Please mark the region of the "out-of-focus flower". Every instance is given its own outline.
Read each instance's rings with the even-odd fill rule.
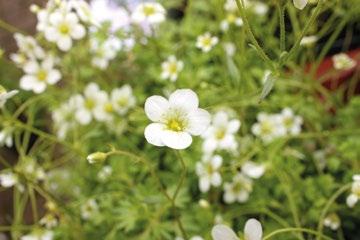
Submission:
[[[105,166],[98,172],[97,176],[100,181],[106,181],[111,175],[113,171],[112,167],[110,166]]]
[[[32,90],[33,92],[38,94],[44,92],[48,84],[49,85],[53,85],[57,83],[61,79],[61,75],[60,71],[54,68],[55,60],[52,56],[49,55],[42,61],[40,63],[35,60],[29,61],[24,65],[24,70],[25,74],[20,80],[20,87],[25,90]]]
[[[17,184],[18,182],[18,176],[14,173],[11,171],[5,171],[1,173],[0,174],[0,185],[3,187],[8,188],[13,186]]]
[[[227,56],[229,57],[233,57],[236,51],[236,47],[234,43],[230,42],[227,42],[223,44],[224,49]]]
[[[102,163],[107,159],[108,155],[108,154],[101,152],[97,152],[93,153],[87,156],[87,159],[90,164]]]
[[[293,3],[295,7],[301,10],[304,9],[308,2],[308,0],[293,0]]]
[[[328,227],[332,230],[334,231],[338,229],[339,228],[341,223],[340,220],[339,216],[337,214],[333,213],[331,214],[329,214],[324,220],[324,226]]]
[[[49,213],[45,215],[40,219],[40,222],[39,220],[40,225],[44,226],[48,229],[50,229],[56,227],[58,224],[58,220],[54,214],[50,213]]]
[[[80,23],[78,18],[76,14],[72,12],[64,12],[59,10],[50,14],[49,19],[49,25],[44,29],[45,37],[49,42],[55,42],[60,50],[64,51],[68,51],[72,47],[72,43],[73,39],[77,40],[81,39],[85,36],[86,32],[84,26]]]
[[[109,122],[113,120],[113,116],[115,109],[114,110],[114,105],[107,93],[106,94],[102,100],[101,98],[101,102],[98,103],[96,108],[94,112],[95,119],[102,122]]]
[[[200,49],[204,52],[208,52],[219,42],[218,37],[214,36],[213,36],[208,32],[204,34],[197,37],[196,47]]]
[[[226,31],[228,30],[230,26],[234,25],[239,27],[243,25],[243,21],[241,17],[239,17],[232,13],[228,13],[225,19],[221,21],[220,25],[221,29],[221,30]]]
[[[53,231],[47,230],[43,230],[37,229],[32,232],[32,233],[25,235],[21,237],[20,236],[20,240],[52,240],[54,236],[54,235]]]
[[[88,199],[81,207],[81,215],[84,220],[88,220],[92,218],[99,210],[98,204],[97,203],[95,199]]]
[[[353,181],[351,189],[351,194],[347,197],[346,201],[347,205],[351,208],[355,206],[355,204],[359,201],[360,197],[360,174],[357,174],[353,176]]]
[[[163,62],[161,66],[162,68],[161,78],[164,79],[169,79],[173,82],[177,80],[179,72],[183,69],[184,65],[183,61],[179,60],[174,56],[172,55],[173,56],[169,56],[167,60],[164,62]]]
[[[266,143],[270,142],[275,138],[286,135],[286,129],[284,125],[282,123],[282,118],[278,115],[269,115],[265,113],[259,113],[257,117],[258,122],[253,125],[252,128],[252,133],[257,136],[258,136]]]
[[[97,24],[92,14],[91,8],[87,2],[83,0],[70,0],[69,3],[70,8],[73,8],[77,14],[81,21],[88,23]]]
[[[96,110],[98,110],[98,105],[106,100],[107,96],[107,93],[101,90],[100,90],[99,86],[95,83],[89,83],[86,87],[84,91],[84,96],[83,96],[79,94],[74,97],[75,104],[77,109],[75,115],[76,118],[79,123],[84,125],[89,124],[94,117],[96,117]]]
[[[301,126],[303,121],[302,117],[298,116],[295,116],[291,108],[284,108],[281,113],[281,117],[282,123],[290,135],[296,135],[300,133],[301,131]]]
[[[1,85],[0,86],[0,109],[3,108],[7,100],[11,98],[18,93],[18,90],[14,90],[7,92],[5,88]]]
[[[244,236],[246,240],[260,240],[262,239],[262,235],[263,233],[261,224],[258,220],[254,219],[249,219],[246,223],[244,229]],[[239,239],[236,234],[232,229],[225,225],[215,225],[212,230],[211,233],[213,240],[239,240]]]
[[[36,40],[33,37],[29,36],[23,36],[25,35],[19,33],[15,33],[14,36],[15,39],[20,52],[24,54],[27,58],[32,59],[42,59],[46,56],[44,51],[42,47],[40,47]],[[12,60],[17,63],[19,63],[22,61],[16,60],[20,58],[18,57],[14,57],[16,56],[12,55]]]
[[[250,161],[246,161],[242,166],[241,169],[242,173],[251,178],[257,179],[261,177],[265,172],[265,166],[262,164],[258,164],[254,162]]]
[[[219,155],[209,156],[205,155],[202,159],[201,161],[197,162],[196,167],[196,172],[199,178],[199,188],[201,192],[208,192],[210,188],[211,185],[216,187],[220,186],[222,181],[221,176],[219,172],[219,170],[222,164],[223,158]]]
[[[224,111],[219,111],[213,116],[211,125],[204,133],[202,136],[204,139],[203,145],[202,147],[204,152],[210,153],[216,150],[223,150],[234,151],[237,149],[238,145],[235,138],[236,133],[239,129],[241,124],[238,119],[234,119],[230,120],[228,114]]]
[[[117,53],[121,48],[122,42],[118,39],[114,38],[108,39],[105,41],[101,43],[96,38],[92,38],[90,44],[90,52],[91,52],[93,56],[92,61],[93,66],[97,67],[104,70],[108,67],[109,63],[109,61],[115,58]]]
[[[13,140],[12,135],[14,129],[10,126],[4,126],[4,127],[0,132],[0,146],[4,146],[4,145],[10,148],[13,144]]]
[[[199,202],[199,206],[203,208],[208,208],[210,205],[208,201],[204,199],[200,199]]]
[[[114,109],[117,113],[121,115],[125,115],[128,111],[129,109],[134,107],[136,103],[136,100],[132,90],[131,86],[126,84],[120,88],[113,89],[111,93],[111,100],[113,104]]]
[[[302,46],[311,46],[315,44],[313,43],[316,43],[318,39],[318,37],[314,35],[310,36],[305,36],[301,39],[300,44]]]
[[[71,96],[69,100],[61,105],[58,109],[54,110],[52,114],[52,118],[54,122],[55,127],[57,130],[57,136],[61,139],[65,139],[67,133],[70,130],[75,128],[77,122],[75,118],[76,108],[76,102],[74,96]]]
[[[230,183],[226,183],[224,184],[224,188],[225,192],[223,197],[225,202],[229,204],[234,202],[236,201],[242,203],[247,201],[251,192],[252,192],[252,184],[253,186],[252,180],[244,175],[245,174],[238,173],[233,177],[233,181]]]
[[[344,53],[339,53],[341,54],[337,54],[332,57],[333,62],[334,66],[335,69],[340,70],[347,70],[351,69],[356,66],[356,61],[354,60],[346,54]]]
[[[198,136],[202,134],[208,127],[210,120],[210,116],[208,112],[198,107],[199,105],[199,101],[196,93],[189,89],[179,89],[172,93],[168,100],[161,96],[156,95],[148,98],[145,103],[145,112],[148,118],[154,122],[147,126],[144,133],[146,140],[151,144],[158,146],[165,146],[176,149],[184,149],[190,146],[192,142],[192,138],[191,135]]]
[[[164,21],[166,16],[166,12],[164,8],[161,4],[154,2],[144,2],[146,3],[141,3],[136,7],[131,16],[132,20],[136,23],[140,23],[145,22],[151,24],[158,24]]]

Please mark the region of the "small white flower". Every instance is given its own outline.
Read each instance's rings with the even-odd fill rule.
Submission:
[[[215,156],[204,156],[201,161],[197,162],[196,167],[196,172],[199,178],[199,188],[201,192],[208,192],[210,188],[211,185],[215,187],[216,187],[220,186],[222,181],[221,176],[219,172],[223,160],[221,156],[217,155],[213,155]]]
[[[4,87],[0,85],[0,109],[3,108],[7,100],[11,98],[18,93],[18,90],[13,90],[9,92],[8,93]]]
[[[12,139],[13,128],[9,126],[5,126],[0,132],[0,145],[1,147],[5,145],[6,146],[10,148],[13,144],[13,137]]]
[[[224,186],[224,190],[225,192],[223,197],[225,202],[229,204],[234,202],[236,201],[242,203],[247,201],[251,192],[252,192],[252,184],[253,186],[252,180],[241,173],[239,173],[233,177],[233,181],[230,183],[225,183]]]
[[[94,116],[96,120],[103,122],[105,121],[108,122],[113,120],[113,114],[115,110],[114,109],[114,105],[110,98],[106,92],[103,93],[105,93],[103,98],[99,99],[100,100],[97,105],[94,112]]]
[[[269,143],[270,142],[275,138],[283,136],[286,134],[286,129],[284,125],[282,124],[282,120],[281,116],[277,115],[269,115],[265,113],[259,113],[257,117],[258,122],[253,125],[252,128],[252,133],[255,135],[260,137],[265,143]]]
[[[161,66],[162,68],[161,78],[164,79],[169,79],[173,82],[177,80],[179,72],[183,69],[184,65],[183,61],[177,60],[175,56],[169,56],[167,60],[164,62],[163,62]]]
[[[281,113],[282,123],[290,135],[296,135],[300,133],[301,131],[301,126],[303,121],[302,117],[298,116],[295,116],[291,108],[284,108]]]
[[[340,220],[339,216],[337,214],[333,213],[329,215],[324,219],[324,226],[328,227],[332,230],[334,231],[338,229],[339,228],[341,223]]]
[[[106,181],[112,174],[113,170],[111,166],[105,166],[98,172],[97,176],[100,181]]]
[[[77,109],[76,108],[76,100],[74,96],[72,96],[69,100],[61,105],[58,109],[54,110],[52,114],[52,118],[54,121],[55,128],[57,129],[57,136],[61,139],[65,139],[66,135],[68,131],[73,129],[76,127],[76,123],[75,114]]]
[[[224,5],[224,10],[225,10],[229,12],[234,12],[238,11],[238,8],[235,0],[227,0]]]
[[[81,206],[81,215],[84,220],[89,220],[93,215],[97,213],[99,209],[97,202],[96,203],[95,199],[90,199]]]
[[[308,2],[308,0],[293,0],[293,3],[295,7],[301,10],[304,9]]]
[[[10,171],[8,171],[0,173],[0,185],[3,187],[8,188],[13,186],[17,184],[18,182],[18,176],[14,173]]]
[[[258,1],[252,1],[248,3],[249,7],[251,8],[253,12],[259,16],[265,16],[268,11],[269,7],[265,3]]]
[[[215,36],[210,36],[212,35],[208,32],[204,34],[197,37],[196,47],[200,49],[204,52],[209,52],[218,42],[219,41],[217,37]]]
[[[250,161],[246,161],[242,166],[241,169],[242,173],[243,173],[247,176],[251,178],[257,179],[261,177],[264,174],[265,170],[265,166],[262,164],[258,164],[254,162]]]
[[[356,61],[354,60],[346,54],[344,53],[339,53],[341,54],[337,54],[332,57],[333,62],[334,66],[335,69],[340,70],[347,70],[351,69],[356,66]]]
[[[74,9],[77,14],[82,21],[85,22],[96,24],[96,23],[92,14],[91,9],[89,5],[86,1],[82,0],[70,0],[69,2],[69,6]]]
[[[168,100],[161,96],[156,95],[148,98],[145,103],[145,112],[148,118],[154,122],[147,126],[144,133],[146,140],[151,144],[158,146],[165,146],[176,149],[184,149],[190,146],[192,142],[192,138],[191,135],[198,136],[202,134],[208,127],[210,120],[210,116],[208,112],[198,107],[199,105],[199,101],[196,93],[189,89],[179,89],[172,93]]]
[[[237,149],[238,145],[235,138],[235,133],[239,130],[241,123],[238,119],[234,119],[230,120],[228,114],[224,111],[219,111],[213,116],[212,123],[208,129],[204,133],[202,136],[204,139],[203,145],[202,147],[204,152],[210,153],[216,150],[223,150],[234,151]]]
[[[46,174],[43,168],[36,163],[35,159],[29,158],[30,159],[26,159],[26,161],[19,164],[18,168],[22,169],[23,173],[27,175],[27,176],[36,180],[39,181],[45,180],[46,176]]]
[[[27,58],[34,59],[43,59],[45,56],[45,51],[39,46],[37,42],[33,37],[29,36],[25,36],[19,33],[15,33],[14,36],[15,39],[20,52],[26,55]],[[17,62],[18,63],[19,62],[15,60],[15,62]]]
[[[203,208],[209,208],[210,204],[207,200],[203,199],[200,199],[199,202],[199,206]]]
[[[224,49],[227,56],[229,57],[233,57],[236,51],[236,47],[234,43],[228,42],[227,42],[223,44]]]
[[[134,107],[136,103],[136,100],[132,90],[131,86],[126,84],[120,88],[113,89],[111,93],[111,99],[114,109],[117,113],[121,115],[125,115],[128,111],[129,109]]]
[[[54,235],[53,231],[45,230],[34,230],[32,233],[25,235],[20,238],[20,240],[52,240],[54,236]]]
[[[55,59],[51,56],[47,56],[46,58],[39,63],[35,60],[29,61],[24,65],[24,70],[25,74],[20,80],[20,87],[25,90],[31,90],[38,94],[44,92],[48,84],[49,85],[53,85],[57,83],[61,78],[61,72],[54,68],[54,63]]]
[[[148,2],[144,3],[141,3],[136,7],[131,16],[131,18],[135,23],[139,23],[146,22],[152,24],[157,24],[163,22],[165,19],[166,12],[164,8],[161,4],[153,2]]]
[[[346,201],[347,205],[351,208],[354,207],[359,200],[360,198],[360,174],[358,174],[353,176],[353,181],[351,189],[351,194],[347,197]]]
[[[90,46],[90,52],[92,53],[93,57],[92,62],[93,66],[97,67],[101,69],[105,69],[109,66],[109,61],[115,58],[117,53],[121,48],[121,43],[119,39],[111,38],[112,39],[108,39],[102,43],[101,43],[96,39],[91,39]]]
[[[254,219],[249,219],[246,223],[244,229],[244,234],[245,240],[260,240],[262,239],[262,235],[263,233],[261,224],[258,220]],[[239,240],[239,239],[236,234],[232,229],[225,225],[215,225],[212,230],[211,233],[213,240]]]
[[[317,43],[318,37],[313,35],[314,36],[305,36],[301,39],[300,44],[302,46],[312,46],[316,41]]]
[[[56,227],[58,224],[58,220],[55,215],[48,213],[50,214],[47,214],[40,219],[40,222],[39,220],[40,225],[44,226],[49,229]]]
[[[238,17],[234,14],[232,13],[228,13],[226,17],[220,24],[221,30],[226,31],[228,30],[231,25],[237,26],[239,27],[243,25],[243,21],[242,18]]]
[[[99,86],[95,83],[91,83],[86,86],[86,87],[84,91],[84,96],[80,95],[76,95],[74,98],[75,103],[77,111],[76,110],[75,117],[80,124],[85,125],[89,124],[94,117],[97,116],[96,112],[99,108],[100,104],[106,101],[107,97],[107,93],[101,90],[100,90]]]
[[[83,38],[85,36],[86,32],[85,28],[79,22],[79,20],[76,14],[72,12],[64,12],[59,10],[54,12],[50,14],[49,19],[49,25],[44,29],[45,37],[49,42],[55,42],[60,50],[64,51],[68,51],[72,46],[72,39],[78,40]]]

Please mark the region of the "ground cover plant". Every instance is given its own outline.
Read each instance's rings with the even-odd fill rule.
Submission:
[[[360,72],[360,53],[353,48],[360,21],[359,0],[279,0],[263,1],[241,0],[220,0],[114,1],[108,7],[108,1],[50,0],[42,6],[32,5],[29,10],[37,16],[36,33],[32,35],[0,19],[0,28],[13,36],[18,48],[16,52],[1,51],[0,68],[0,184],[1,204],[10,198],[11,208],[0,215],[2,238],[27,240],[78,239],[166,239],[215,240],[324,239],[356,240],[360,235],[360,129],[360,98],[357,94]],[[325,71],[319,71],[325,62],[329,65]]]

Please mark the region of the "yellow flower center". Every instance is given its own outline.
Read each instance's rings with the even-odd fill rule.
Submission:
[[[69,27],[66,23],[61,23],[63,24],[60,24],[58,29],[60,33],[65,35],[69,33],[70,32],[70,28]]]
[[[210,176],[211,175],[215,172],[215,170],[211,164],[209,163],[207,166],[207,172]]]
[[[216,139],[220,140],[224,138],[225,136],[225,132],[226,134],[225,129],[221,129],[223,128],[219,129],[218,129],[215,134]]]
[[[112,104],[110,103],[106,103],[104,106],[104,110],[109,113],[112,113],[114,109],[113,108]]]
[[[233,14],[228,14],[227,17],[227,21],[230,23],[234,23],[236,20],[236,16]]]
[[[183,131],[183,130],[185,127],[182,121],[180,121],[177,119],[170,119],[167,123],[167,128],[173,131],[178,132]]]
[[[149,16],[153,15],[155,12],[155,8],[152,6],[144,6],[143,11],[144,15],[148,17]]]
[[[170,63],[168,67],[168,71],[173,74],[177,73],[177,64],[173,62],[171,63]]]
[[[261,132],[263,135],[267,135],[272,133],[273,128],[271,123],[267,121],[263,121],[265,122],[262,122],[261,127]]]
[[[202,44],[205,46],[211,46],[211,42],[212,42],[210,37],[206,37],[202,39]]]
[[[118,105],[122,107],[126,107],[128,104],[128,98],[124,97],[120,98],[119,98],[117,102]]]
[[[85,102],[85,107],[90,110],[94,108],[95,107],[95,103],[93,99],[87,99]]]
[[[41,81],[46,81],[48,73],[47,75],[47,72],[44,70],[40,70],[36,73],[38,74],[36,75],[38,80]]]
[[[6,89],[2,86],[0,84],[0,95],[3,94],[7,93]]]
[[[284,124],[287,128],[291,127],[294,123],[294,119],[290,117],[288,117],[283,120]]]

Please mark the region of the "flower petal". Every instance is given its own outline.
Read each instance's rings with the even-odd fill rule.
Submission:
[[[145,103],[145,112],[148,118],[153,121],[156,122],[161,122],[163,114],[168,110],[169,106],[169,102],[165,98],[161,96],[156,95],[148,98],[147,99]]]
[[[251,240],[261,240],[262,236],[262,228],[261,223],[257,220],[252,218],[247,221],[244,228],[244,234],[246,239]]]
[[[192,111],[197,109],[199,105],[199,101],[196,93],[193,91],[189,89],[180,89],[178,90],[177,90],[170,95],[169,100],[170,105],[179,107],[183,109],[188,111]]]
[[[161,136],[160,132],[162,132],[164,128],[164,125],[159,123],[151,123],[153,124],[149,124],[145,129],[144,134],[147,141],[151,144],[157,146],[164,146],[160,136]]]
[[[210,114],[205,110],[201,109],[197,109],[189,113],[189,126],[187,130],[193,135],[197,136],[200,135],[205,132],[208,127],[209,127],[210,121]]]
[[[210,187],[210,179],[206,177],[201,177],[199,180],[199,187],[200,191],[204,193],[208,191],[209,191]]]
[[[162,142],[167,146],[174,149],[184,149],[190,146],[192,142],[192,138],[190,134],[186,132],[178,132],[167,130],[165,130],[160,133]]]
[[[258,179],[259,178],[264,174],[265,170],[265,169],[264,165],[260,164],[257,164],[251,161],[248,161],[244,163],[241,169],[244,174],[252,178]]]
[[[235,133],[239,130],[241,123],[239,120],[235,119],[233,120],[231,120],[228,125],[228,128],[227,129],[229,133]]]
[[[237,240],[239,239],[235,233],[232,229],[225,225],[217,225],[215,226],[214,226],[211,232],[211,237],[212,235],[213,240]]]

